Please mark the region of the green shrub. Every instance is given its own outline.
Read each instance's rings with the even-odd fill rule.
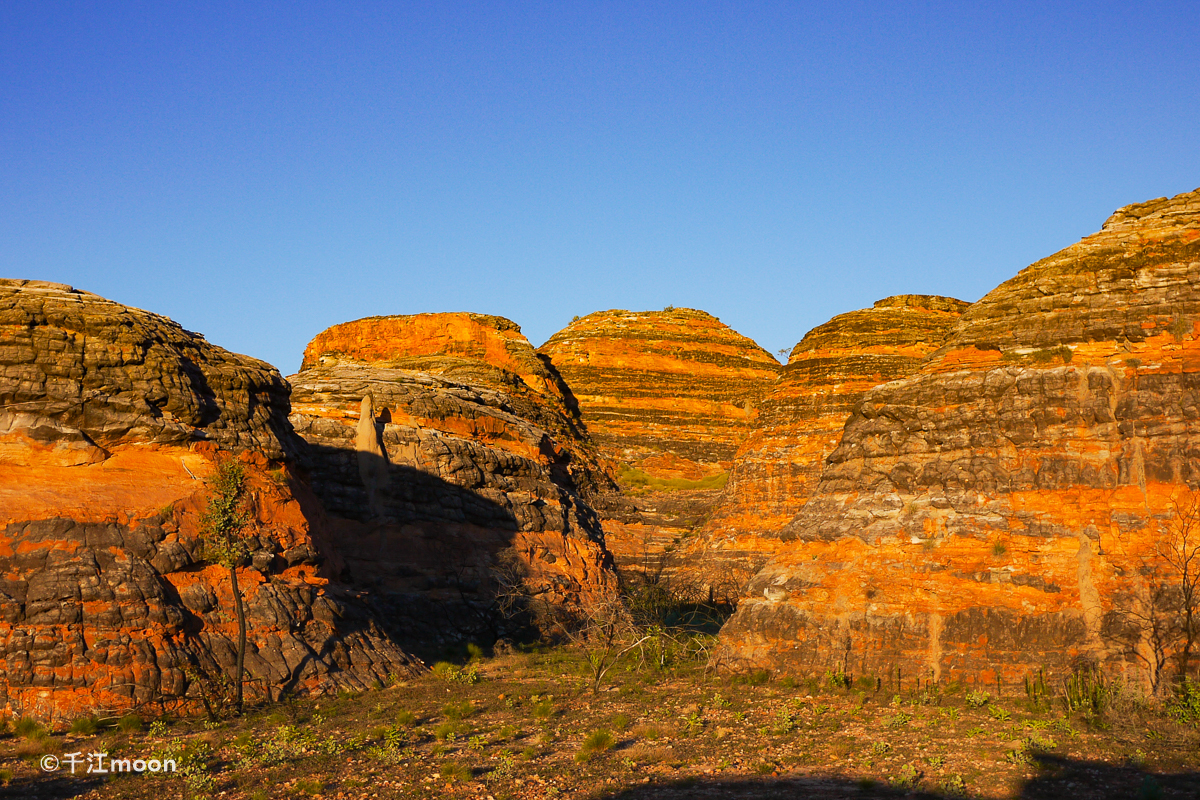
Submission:
[[[471,768],[464,764],[458,762],[448,761],[443,764],[439,770],[440,776],[451,782],[464,782],[470,780],[473,774]]]
[[[479,682],[478,665],[470,664],[464,668],[460,668],[448,662],[441,661],[435,663],[431,671],[437,677],[448,682],[461,683],[471,685]]]
[[[967,692],[964,698],[966,703],[969,707],[978,708],[986,706],[991,700],[990,694],[984,691],[976,690],[972,690]]]
[[[117,727],[119,731],[127,733],[138,732],[142,730],[143,722],[141,718],[134,714],[128,714],[120,718],[117,722]]]
[[[1200,682],[1185,679],[1176,689],[1174,696],[1169,700],[1166,706],[1166,711],[1169,717],[1181,723],[1194,725],[1200,722]]]
[[[902,767],[897,775],[891,779],[890,783],[895,788],[908,790],[915,789],[923,777],[923,773],[911,764],[907,764]]]
[[[824,677],[824,683],[826,687],[832,690],[840,690],[849,689],[853,683],[851,676],[846,673],[839,668],[835,671],[831,670],[826,671]]]
[[[620,464],[618,468],[618,482],[633,488],[643,488],[653,490],[704,490],[721,489],[725,487],[729,477],[726,471],[695,480],[676,478],[665,479],[652,476],[645,472],[627,464]]]
[[[400,710],[396,716],[396,723],[401,726],[406,727],[413,727],[418,721],[418,716],[413,712],[406,710]]]
[[[83,735],[93,735],[97,732],[99,727],[95,718],[89,716],[87,717],[80,717],[73,721],[69,729],[69,733]]]
[[[1066,681],[1064,699],[1068,712],[1081,711],[1089,715],[1102,715],[1110,704],[1118,688],[1107,680],[1099,668],[1093,667],[1076,671]]]
[[[42,738],[46,735],[44,730],[40,724],[31,718],[23,717],[16,722],[14,726],[14,734],[25,739],[37,739]]]
[[[615,739],[609,730],[601,729],[593,732],[586,737],[575,757],[576,761],[585,761],[594,754],[608,750],[615,744]]]
[[[555,715],[556,709],[551,699],[545,699],[537,702],[532,706],[531,713],[536,719],[546,720]]]
[[[440,741],[452,741],[457,738],[461,731],[461,727],[458,723],[448,722],[437,726],[434,731],[435,738]]]
[[[468,700],[458,702],[451,702],[442,707],[442,714],[447,718],[451,720],[460,720],[468,718],[475,712],[475,708],[472,702]]]

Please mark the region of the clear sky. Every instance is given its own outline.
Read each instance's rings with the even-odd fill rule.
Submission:
[[[222,346],[295,371],[307,340],[329,325],[367,315],[468,310],[511,317],[536,346],[576,316],[606,308],[701,307],[775,352],[830,317],[895,293],[936,293],[973,301],[1026,265],[1096,230],[1115,207],[1200,187],[1200,47],[1195,3],[598,2],[491,3],[16,2],[0,2],[0,276],[59,281],[168,316]]]

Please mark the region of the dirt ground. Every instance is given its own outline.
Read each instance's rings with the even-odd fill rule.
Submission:
[[[714,676],[697,660],[658,670],[632,662],[618,665],[596,694],[589,687],[587,662],[577,651],[561,648],[442,666],[421,678],[357,695],[296,700],[223,720],[152,721],[129,717],[93,729],[90,720],[76,722],[76,733],[49,733],[16,723],[0,741],[0,796],[164,800],[171,798],[445,798],[487,800],[814,797],[1160,798],[1200,796],[1200,736],[1194,727],[1173,721],[1155,707],[1116,691],[1100,708],[1068,713],[1062,696],[1032,699],[1018,687],[1011,696],[994,697],[958,686],[893,688],[871,678],[847,686],[835,676],[800,683],[766,676]],[[142,772],[112,772],[114,761],[145,762]],[[111,767],[107,774],[86,773],[89,754],[93,764]],[[149,770],[170,760],[176,765],[173,775]]]

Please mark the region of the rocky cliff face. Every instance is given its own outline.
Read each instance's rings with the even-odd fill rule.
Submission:
[[[498,608],[505,602],[503,585],[516,578],[527,594],[558,608],[576,608],[613,588],[601,525],[587,498],[615,491],[580,423],[571,398],[559,377],[507,319],[470,314],[425,314],[360,320],[339,325],[320,334],[307,348],[302,371],[293,377],[293,425],[310,446],[310,470],[315,490],[332,516],[352,576],[387,598],[406,629],[432,642],[449,636],[445,621],[452,616],[460,636],[498,636],[509,632]]]
[[[1013,681],[1043,665],[1059,673],[1084,660],[1098,661],[1153,684],[1170,665],[1176,642],[1156,643],[1155,631],[1177,624],[1179,577],[1164,557],[1182,524],[1173,511],[1200,482],[1200,342],[1200,196],[1200,191],[1121,209],[1095,234],[1023,270],[966,311],[949,339],[915,374],[869,391],[853,413],[810,501],[782,533],[787,546],[755,577],[735,616],[721,633],[726,661],[802,672],[837,668],[878,675],[896,666],[912,677],[960,675]]]
[[[604,311],[578,319],[549,339],[539,350],[555,365],[577,399],[582,418],[604,457],[615,466],[629,502],[612,502],[604,505],[606,540],[619,566],[640,572],[655,571],[668,564],[670,551],[703,521],[717,498],[740,441],[753,429],[759,405],[778,375],[779,365],[765,350],[703,311],[670,309],[660,312]]]
[[[660,312],[607,311],[589,314],[554,335],[541,347],[575,394],[586,427],[607,457],[637,467],[651,476],[696,478],[728,469],[738,445],[754,424],[758,405],[775,379],[780,365],[759,346],[702,311],[674,309]]]
[[[202,561],[198,519],[209,494],[204,482],[220,449],[240,453],[247,466],[254,504],[253,565],[239,570],[249,621],[248,697],[359,687],[412,668],[414,663],[376,630],[365,611],[326,577],[340,566],[319,529],[319,509],[278,459],[298,445],[287,422],[288,388],[276,371],[260,361],[226,352],[164,318],[58,284],[0,279],[0,629],[3,660],[0,705],[6,713],[52,719],[98,709],[197,707],[224,675],[232,675],[234,644],[228,572]]]
[[[684,559],[694,561],[718,594],[737,592],[777,548],[779,531],[797,514],[814,491],[825,462],[840,440],[845,422],[866,391],[878,385],[916,372],[924,359],[940,346],[968,304],[950,298],[920,295],[901,295],[880,300],[870,308],[842,314],[813,329],[797,344],[772,391],[762,400],[757,425],[738,450],[723,494],[697,538],[688,545]]]

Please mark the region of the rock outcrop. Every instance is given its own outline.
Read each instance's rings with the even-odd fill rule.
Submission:
[[[846,421],[867,389],[914,373],[928,355],[939,347],[968,304],[951,298],[920,295],[902,295],[882,299],[869,308],[842,314],[808,332],[792,351],[776,385],[761,403],[757,425],[737,451],[725,490],[705,526],[680,556],[695,563],[717,595],[738,593],[777,548],[779,531],[797,514],[814,491],[827,457],[837,447]]]
[[[660,312],[605,311],[589,314],[556,333],[539,350],[548,357],[574,393],[588,431],[606,456],[656,477],[694,479],[728,470],[739,444],[754,425],[758,405],[778,375],[779,365],[765,350],[705,312],[688,309],[671,309]]]
[[[879,676],[896,667],[908,676],[1014,681],[1041,667],[1060,674],[1084,662],[1099,662],[1155,685],[1170,666],[1176,642],[1156,645],[1156,633],[1177,624],[1180,577],[1161,555],[1178,539],[1181,522],[1174,510],[1200,483],[1200,191],[1122,208],[1095,234],[1027,268],[967,310],[945,344],[913,375],[868,391],[849,421],[811,499],[781,534],[788,543],[756,577],[722,635],[725,662],[804,672],[838,669]]]
[[[8,715],[58,719],[96,710],[198,708],[232,674],[235,633],[231,624],[229,572],[203,561],[199,517],[210,493],[204,482],[216,460],[237,452],[246,465],[254,512],[249,534],[254,564],[239,570],[248,616],[247,697],[358,687],[413,669],[415,662],[379,633],[362,605],[330,583],[327,574],[341,568],[319,529],[319,508],[280,460],[299,444],[287,422],[288,390],[279,373],[264,363],[217,348],[169,320],[58,284],[0,279],[0,653],[0,708]]]
[[[623,571],[642,573],[673,569],[670,553],[701,524],[718,497],[738,447],[756,423],[759,405],[776,379],[781,366],[768,352],[705,312],[688,309],[669,309],[659,312],[603,311],[579,318],[550,338],[539,350],[551,361],[577,398],[581,416],[602,455],[614,466],[625,493],[624,499],[601,504],[608,547]]]
[[[524,598],[565,610],[578,609],[612,590],[613,578],[599,520],[587,500],[616,490],[580,424],[572,399],[559,377],[507,319],[474,314],[425,314],[367,319],[341,324],[318,335],[306,350],[302,371],[293,377],[293,425],[310,446],[309,468],[314,488],[331,515],[352,576],[384,598],[406,631],[427,641],[500,636],[510,632],[501,610],[517,587]]]

